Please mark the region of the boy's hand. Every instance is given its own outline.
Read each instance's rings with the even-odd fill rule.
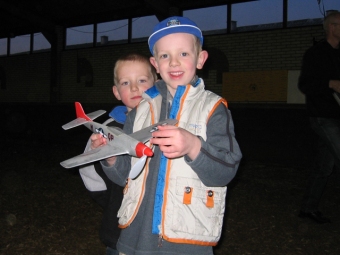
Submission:
[[[99,147],[107,144],[107,140],[100,134],[92,134],[90,138],[91,142],[91,149],[95,149]],[[116,160],[116,156],[112,156],[114,157],[107,158],[106,160],[108,164],[110,166],[114,164]]]
[[[196,158],[201,148],[201,143],[198,137],[189,132],[184,129],[169,125],[164,126],[158,126],[159,130],[152,133],[153,138],[149,140],[151,143],[159,146],[165,157],[170,158],[175,158],[180,157],[186,155],[192,160]]]
[[[101,146],[106,145],[107,142],[105,138],[100,134],[92,134],[90,138],[91,142],[91,149],[95,149]]]

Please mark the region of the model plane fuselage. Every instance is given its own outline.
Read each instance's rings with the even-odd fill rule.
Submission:
[[[124,133],[120,128],[114,127],[109,127],[105,125],[95,122],[88,122],[83,124],[94,133],[100,133],[103,137],[107,139],[108,145],[113,146],[120,146],[121,153],[115,155],[128,154],[137,157],[142,157],[143,155],[152,156],[153,154],[152,150],[147,146],[143,143],[139,141]]]
[[[152,137],[152,133],[158,129],[157,126],[170,124],[171,125],[175,125],[178,120],[170,119],[155,124],[129,135],[124,133],[120,128],[107,126],[93,121],[92,120],[105,113],[105,111],[101,110],[86,114],[85,113],[80,103],[76,102],[75,104],[77,117],[76,119],[62,126],[66,130],[80,125],[84,125],[94,133],[100,133],[107,141],[106,145],[101,146],[95,149],[90,150],[84,153],[60,163],[64,168],[70,168],[86,164],[118,155],[127,154],[139,158],[143,156],[151,157],[153,155],[153,151],[143,143],[147,142]]]

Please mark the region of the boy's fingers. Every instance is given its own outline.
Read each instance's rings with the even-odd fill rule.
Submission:
[[[163,126],[158,126],[158,129],[161,130],[166,130],[179,128],[172,125],[165,125]]]
[[[93,149],[106,144],[106,139],[100,135],[99,137],[97,136],[92,138],[96,138],[95,139],[91,139],[91,146]]]

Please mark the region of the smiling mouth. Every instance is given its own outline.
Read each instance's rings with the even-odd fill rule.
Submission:
[[[183,74],[185,72],[170,72],[170,75],[173,76],[179,76]]]

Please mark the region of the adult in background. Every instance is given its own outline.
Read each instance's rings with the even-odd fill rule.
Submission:
[[[315,163],[312,169],[305,194],[303,198],[299,217],[311,219],[318,223],[329,223],[330,219],[323,216],[318,208],[319,203],[328,180],[332,173],[335,165],[340,169],[340,104],[336,99],[336,93],[340,93],[340,51],[339,47],[340,39],[340,12],[335,11],[330,13],[325,17],[323,26],[326,33],[326,39],[321,41],[307,50],[303,58],[302,66],[298,84],[299,88],[306,96],[306,103],[312,128],[318,136],[318,152],[315,158]]]

